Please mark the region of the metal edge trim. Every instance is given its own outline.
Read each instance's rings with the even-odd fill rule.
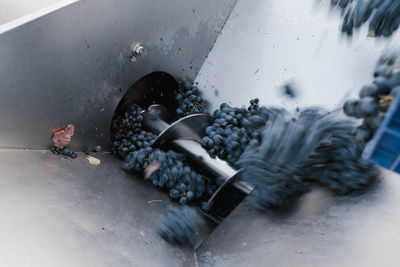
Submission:
[[[48,15],[72,4],[81,1],[79,0],[63,0],[59,2],[40,9],[36,11],[34,11],[28,14],[5,23],[1,25],[0,26],[0,35],[24,25],[38,19],[43,16]]]

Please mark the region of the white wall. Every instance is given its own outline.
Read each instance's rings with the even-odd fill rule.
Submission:
[[[330,108],[334,108],[340,105],[347,94],[355,94],[363,84],[371,81],[373,68],[382,48],[391,42],[366,37],[367,28],[363,28],[361,33],[355,35],[352,42],[347,41],[339,35],[340,20],[337,12],[329,12],[329,0],[322,0],[318,3],[313,0],[300,1],[296,0],[239,0],[228,21],[196,80],[205,93],[205,97],[209,99],[214,106],[224,101],[237,105],[247,104],[250,98],[259,97],[262,103],[283,106],[291,109],[297,106],[319,105]],[[278,88],[283,82],[292,78],[297,81],[301,89],[299,97],[293,101],[282,97]],[[215,88],[219,91],[218,97],[213,96]],[[399,39],[396,34],[397,44]]]

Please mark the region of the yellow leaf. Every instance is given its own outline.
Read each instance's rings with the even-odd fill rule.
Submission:
[[[89,156],[85,158],[89,161],[89,163],[92,165],[96,165],[94,166],[100,165],[101,162],[100,159],[94,158],[96,157]]]

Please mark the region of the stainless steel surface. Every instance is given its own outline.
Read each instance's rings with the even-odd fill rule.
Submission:
[[[35,267],[60,266],[76,267],[101,266],[194,266],[193,250],[182,250],[168,244],[157,235],[158,217],[165,212],[165,207],[171,203],[167,194],[162,192],[140,177],[127,174],[121,168],[122,162],[109,154],[93,154],[102,161],[99,166],[91,166],[81,153],[74,161],[53,155],[48,151],[13,150],[1,149],[0,154],[1,177],[0,182],[0,208],[2,216],[0,222],[0,266],[8,267],[23,266]],[[148,202],[156,199],[154,203]]]
[[[143,117],[143,123],[144,127],[145,127],[156,135],[157,135],[166,130],[170,125],[166,122],[154,115],[146,111],[142,113]],[[154,147],[156,147],[155,144]]]
[[[235,180],[234,182],[233,180],[233,185],[238,189],[242,191],[244,193],[248,195],[249,194],[256,188],[251,184],[242,180]],[[239,177],[240,179],[240,176]]]
[[[50,9],[0,26],[0,147],[44,149],[50,144],[51,129],[64,124],[74,124],[77,130],[71,145],[75,149],[83,145],[89,147],[100,145],[105,149],[109,148],[109,143],[111,120],[118,103],[124,94],[135,81],[149,73],[156,71],[163,71],[182,79],[194,79],[220,32],[236,0],[207,1],[185,0],[150,1],[146,0],[131,1],[123,0],[88,0],[78,1],[58,9]],[[144,57],[138,57],[135,62],[130,61],[131,44],[138,41],[145,43],[149,53]]]
[[[174,122],[162,131],[159,134],[157,138],[154,143],[154,146],[159,146],[170,141],[178,139],[192,140],[197,142],[201,142],[201,140],[204,135],[205,128],[212,123],[212,116],[207,115],[203,114],[193,114],[180,119]]]
[[[243,181],[237,180],[240,176],[238,171],[233,168],[225,161],[218,158],[211,158],[207,151],[201,146],[200,142],[205,128],[210,124],[211,116],[202,114],[198,114],[190,115],[179,120],[170,125],[161,119],[147,112],[143,112],[143,123],[149,130],[158,135],[158,137],[152,147],[159,147],[165,144],[170,144],[178,151],[183,153],[200,165],[207,171],[216,177],[220,177],[224,179],[224,181],[210,199],[210,201],[214,199],[221,189],[227,184],[232,182],[235,187],[243,191],[244,193],[249,194],[254,188],[253,186]]]
[[[158,104],[152,104],[154,105],[150,105],[147,110],[148,113],[162,120],[167,121],[169,116],[167,108],[165,106]],[[147,111],[143,111],[144,113]]]
[[[240,190],[247,195],[251,193],[255,188],[253,185],[242,180],[240,180],[241,176],[241,170],[238,170],[235,175],[228,177],[224,180],[222,184],[220,184],[216,191],[213,194],[208,201],[210,203],[212,202],[225,186],[232,183],[234,187],[235,187]]]
[[[232,168],[226,161],[222,160],[217,157],[213,159],[209,155],[207,151],[203,148],[201,146],[198,142],[191,140],[175,140],[171,142],[174,147],[179,151],[183,153],[188,156],[212,174],[216,177],[221,177],[229,180],[231,176],[236,176],[238,171]]]
[[[290,214],[284,217],[272,217],[258,211],[245,201],[236,208],[227,219],[223,221],[198,250],[199,266],[304,266],[322,266],[326,267],[349,266],[354,267],[358,266],[373,267],[377,266],[394,267],[399,265],[400,233],[399,229],[400,219],[399,207],[400,203],[400,180],[397,174],[385,171],[384,178],[373,190],[365,194],[345,197],[335,197],[328,191],[317,189],[302,198],[298,207]]]

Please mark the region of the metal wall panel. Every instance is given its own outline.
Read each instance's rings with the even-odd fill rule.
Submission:
[[[65,124],[75,124],[75,134],[71,146],[76,149],[80,146],[92,147],[96,145],[108,147],[111,121],[115,109],[120,99],[131,85],[141,77],[154,71],[165,71],[180,79],[194,79],[218,36],[236,0],[207,1],[185,0],[168,0],[164,1],[146,0],[131,1],[127,0],[82,0],[28,21],[21,20],[21,26],[14,22],[0,26],[0,147],[42,149],[46,148],[51,142],[51,131],[53,127]],[[135,62],[130,61],[130,45],[135,42],[144,43],[149,52]]]

